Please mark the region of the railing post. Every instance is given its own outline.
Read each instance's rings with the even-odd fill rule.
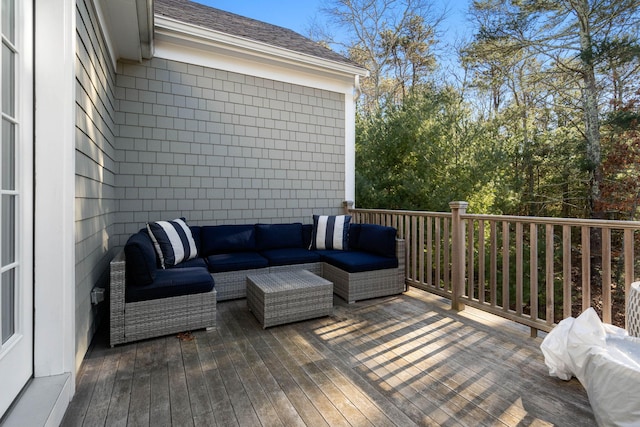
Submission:
[[[452,294],[451,305],[453,310],[459,311],[464,310],[464,303],[461,298],[464,293],[465,281],[465,230],[461,215],[465,215],[469,203],[462,201],[449,202],[452,214],[452,242],[451,246],[452,288]]]
[[[354,205],[354,201],[347,200],[342,202],[344,213],[346,215],[348,215],[353,207]]]

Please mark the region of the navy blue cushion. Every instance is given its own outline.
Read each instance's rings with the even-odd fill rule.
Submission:
[[[261,251],[273,249],[290,248],[303,248],[302,223],[293,223],[291,224],[256,224],[256,241],[258,250]]]
[[[230,225],[208,226],[203,226],[201,232],[202,254],[206,256],[214,254],[223,254],[235,252],[250,251],[256,250],[255,232],[255,228],[253,224],[250,225]]]
[[[321,255],[323,261],[350,273],[354,273],[394,268],[398,268],[398,262],[397,258],[390,258],[362,251],[336,251],[332,253],[328,252]]]
[[[193,239],[195,242],[198,254],[200,254],[201,248],[201,227],[199,226],[194,226],[190,225],[189,227],[191,231]]]
[[[396,257],[396,235],[397,233],[395,228],[371,224],[361,224],[358,240],[358,247],[362,250],[387,257]]]
[[[151,239],[160,262],[160,268],[166,268],[178,264],[183,261],[195,258],[197,255],[197,248],[190,229],[186,223],[185,218],[180,218],[170,221],[160,221],[147,223],[147,228]]]
[[[313,215],[313,225],[311,249],[324,250],[329,249],[344,250],[348,250],[348,233],[351,216],[347,215],[331,216],[327,216]]]
[[[312,224],[304,224],[303,223],[302,228],[303,248],[305,248],[309,249],[311,246],[311,240],[312,236],[313,226]]]
[[[172,269],[187,268],[191,268],[196,267],[208,269],[207,264],[204,258],[197,257],[199,258],[191,259],[193,260],[184,261],[179,264],[175,266],[171,267]]]
[[[125,275],[127,285],[138,286],[146,285],[152,283],[156,276],[157,269],[156,262],[156,254],[152,243],[149,237],[146,233],[139,232],[130,236],[124,247],[125,257]]]
[[[350,223],[349,230],[348,239],[349,243],[348,246],[350,250],[360,249],[360,246],[358,244],[358,239],[360,235],[361,224]]]
[[[262,251],[261,255],[268,259],[270,266],[277,266],[298,264],[320,262],[321,260],[319,253],[302,248],[283,248],[281,249],[274,249],[266,251]]]
[[[207,263],[209,267],[209,271],[216,273],[217,272],[235,271],[240,270],[262,268],[268,267],[268,260],[257,253],[253,252],[236,252],[238,253],[219,254],[211,255],[206,258]]]
[[[214,280],[206,269],[200,268],[180,268],[176,269],[158,270],[155,280],[150,284],[143,286],[127,287],[125,291],[125,301],[130,302],[143,301],[192,294],[202,293],[211,291],[214,286]]]

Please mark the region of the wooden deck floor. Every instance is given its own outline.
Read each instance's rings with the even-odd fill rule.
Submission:
[[[77,379],[77,390],[63,421],[63,426],[140,425],[296,426],[438,425],[449,426],[512,426],[547,425],[580,426],[596,425],[585,391],[576,379],[566,382],[550,377],[539,349],[540,339],[530,339],[527,331],[520,331],[500,319],[469,309],[457,314],[449,310],[445,300],[413,288],[404,295],[365,301],[350,305],[335,296],[333,316],[263,330],[247,308],[245,299],[218,304],[217,328],[212,331],[197,331],[185,339],[172,336],[109,348],[104,334],[98,334],[83,363]]]

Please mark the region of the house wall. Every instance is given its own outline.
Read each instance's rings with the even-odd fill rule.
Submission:
[[[121,244],[148,221],[185,216],[191,224],[220,224],[299,221],[310,224],[313,214],[340,214],[345,192],[345,94],[158,58],[140,64],[118,63],[116,79],[117,159],[120,173],[116,178],[116,196],[119,201],[116,232]]]
[[[107,287],[108,264],[112,256],[109,250],[116,220],[115,179],[117,171],[115,148],[115,68],[109,56],[93,4],[92,0],[76,0],[76,123],[75,226],[76,282],[75,286],[76,366],[81,363],[97,326],[97,308],[90,303],[90,292],[94,286]]]

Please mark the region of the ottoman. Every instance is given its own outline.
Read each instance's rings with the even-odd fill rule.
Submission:
[[[333,309],[333,283],[306,270],[293,270],[247,276],[247,305],[264,328],[276,325],[330,315]]]

